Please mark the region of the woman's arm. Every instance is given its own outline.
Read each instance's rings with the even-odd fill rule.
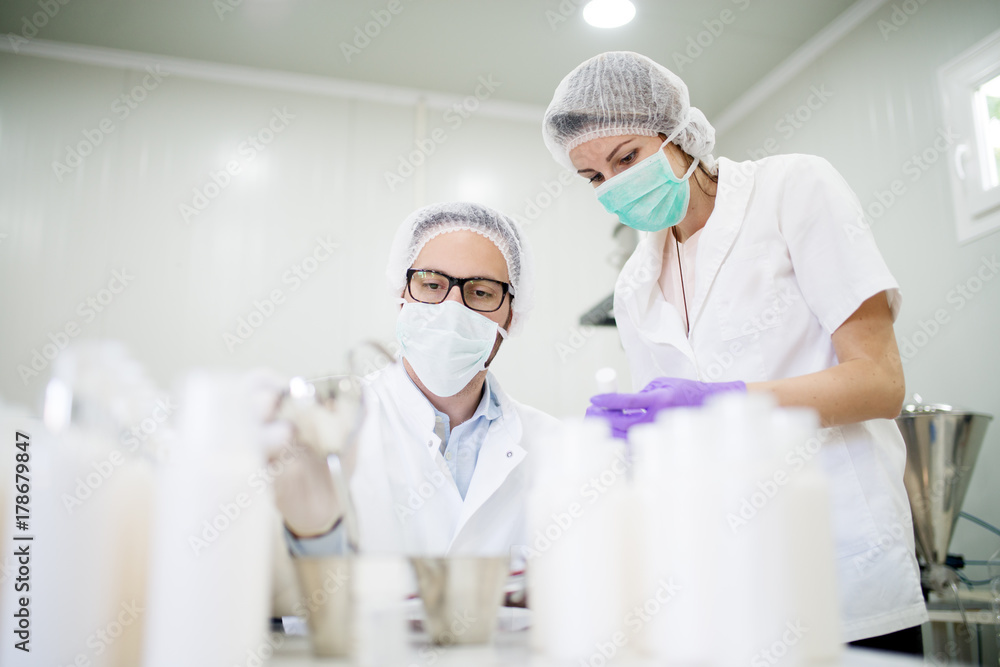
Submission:
[[[747,384],[748,391],[767,391],[773,394],[781,406],[805,406],[817,409],[823,426],[848,424],[875,418],[894,418],[899,414],[905,395],[905,387],[901,361],[893,331],[892,318],[885,293],[881,292],[865,301],[831,336],[839,364],[828,369],[799,377]]]

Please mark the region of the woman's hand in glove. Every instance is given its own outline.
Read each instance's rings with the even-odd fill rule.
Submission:
[[[596,395],[591,398],[591,405],[585,414],[589,417],[602,417],[610,422],[614,436],[624,439],[629,428],[639,423],[652,422],[659,411],[667,408],[700,406],[710,395],[730,391],[746,391],[746,384],[740,381],[717,383],[705,383],[680,378],[662,377],[652,381],[638,393],[613,393]]]

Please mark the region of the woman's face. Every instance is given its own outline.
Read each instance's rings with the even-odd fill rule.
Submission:
[[[582,144],[570,151],[569,156],[572,163],[580,175],[588,179],[594,188],[655,153],[663,143],[663,139],[657,136],[621,135],[593,139]],[[672,143],[664,147],[669,162],[676,176],[680,178],[686,171],[680,157],[680,150]]]

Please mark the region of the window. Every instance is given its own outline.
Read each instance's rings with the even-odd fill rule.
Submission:
[[[1000,76],[997,76],[981,86],[976,92],[975,101],[975,110],[980,116],[979,120],[984,130],[984,139],[983,146],[986,152],[983,158],[983,163],[986,168],[982,184],[984,190],[992,189],[1000,185],[998,178],[998,163],[1000,163]]]
[[[939,79],[943,94],[945,126],[959,137],[951,148],[949,164],[958,238],[960,242],[969,241],[1000,228],[1000,32],[996,32],[940,69]]]

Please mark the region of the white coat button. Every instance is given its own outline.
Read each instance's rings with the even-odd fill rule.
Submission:
[[[433,441],[428,441],[427,445],[430,447],[431,446],[433,446]]]
[[[447,452],[445,455],[446,460],[452,460],[453,456],[452,452]]]
[[[506,455],[509,458],[513,457],[512,456],[512,451],[508,451]]]

